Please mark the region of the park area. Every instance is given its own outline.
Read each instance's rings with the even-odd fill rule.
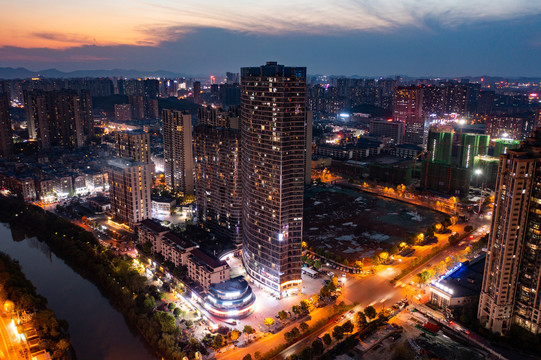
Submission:
[[[381,250],[386,249],[424,231],[431,226],[447,217],[445,214],[405,203],[335,186],[325,187],[321,186],[309,189],[305,192],[304,207],[304,225],[303,238],[307,243],[309,247],[315,250],[320,248],[349,261],[358,260],[362,258],[369,258]]]

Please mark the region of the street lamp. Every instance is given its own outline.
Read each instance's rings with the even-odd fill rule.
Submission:
[[[478,212],[479,214],[481,213],[481,209],[483,198],[484,182],[482,182],[481,185],[481,192],[479,204],[479,208]],[[478,182],[479,180],[479,178],[483,173],[482,169],[479,168],[474,171],[476,176],[478,177]]]

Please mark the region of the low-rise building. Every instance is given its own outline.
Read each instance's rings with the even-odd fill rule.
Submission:
[[[197,248],[192,250],[188,258],[188,276],[194,281],[200,284],[205,291],[208,291],[211,284],[216,284],[230,279],[230,267],[226,262],[204,252]]]
[[[151,201],[152,214],[163,215],[169,215],[171,211],[171,208],[176,205],[176,200],[170,197],[152,196]]]
[[[432,281],[430,285],[431,299],[432,303],[442,308],[449,308],[462,306],[476,302],[479,298],[481,290],[485,263],[486,257],[486,253],[474,259],[457,265],[448,271],[436,281]]]

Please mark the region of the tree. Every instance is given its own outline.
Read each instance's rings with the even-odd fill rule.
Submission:
[[[239,330],[238,330],[235,329],[231,331],[230,336],[231,340],[234,341],[235,341],[240,337],[241,333]]]
[[[332,343],[332,339],[330,335],[327,332],[323,337],[322,339],[324,344],[327,346],[328,346]]]
[[[380,259],[378,255],[373,255],[371,258],[371,262],[373,266],[381,265],[380,264]]]
[[[317,304],[320,300],[319,296],[317,294],[313,294],[315,295],[312,295],[311,300],[313,305]]]
[[[305,347],[301,352],[300,356],[302,360],[312,360],[313,356],[312,349],[311,347]]]
[[[308,258],[306,262],[309,266],[312,266],[314,264],[314,260],[312,258]]]
[[[225,341],[224,337],[220,334],[217,334],[214,339],[213,344],[214,348],[218,349],[223,347],[225,345]]]
[[[305,254],[301,256],[301,259],[303,263],[306,263],[308,259],[308,256]]]
[[[357,326],[362,330],[367,324],[367,319],[365,313],[361,311],[358,311],[355,316],[355,321]]]
[[[344,330],[341,325],[340,327],[339,325],[334,327],[332,333],[332,337],[338,340],[341,340],[344,336]]]
[[[181,309],[177,307],[177,309],[176,307],[173,311],[174,316],[177,317],[181,314]]]
[[[301,334],[298,328],[297,327],[293,327],[290,332],[293,338],[297,338]]]
[[[253,328],[249,325],[245,325],[243,331],[245,333],[249,335],[253,333],[254,332]]]
[[[168,304],[168,309],[171,311],[173,311],[176,307],[175,303],[173,302],[172,302]]]
[[[325,298],[330,296],[330,291],[328,287],[327,286],[323,286],[320,291],[319,295],[321,298]]]
[[[312,344],[312,351],[313,355],[317,357],[318,356],[322,354],[323,354],[324,348],[324,347],[323,343],[319,340],[315,340]]]
[[[245,355],[242,359],[243,360],[252,360],[252,356],[249,354]]]
[[[315,260],[314,262],[314,266],[317,270],[321,269],[322,265],[320,260]]]
[[[305,322],[301,322],[299,326],[300,327],[300,331],[303,332],[307,331],[309,327],[309,325]]]
[[[266,318],[264,321],[264,324],[268,327],[272,326],[274,323],[274,319],[270,318]]]
[[[364,309],[364,313],[366,316],[366,317],[370,319],[370,320],[375,318],[376,316],[376,311],[374,307],[373,306],[369,306]]]
[[[310,311],[310,303],[305,299],[300,302],[300,306],[301,310],[306,312]]]
[[[292,312],[297,315],[300,314],[300,307],[297,305],[293,305],[292,308]]]
[[[257,350],[254,354],[254,358],[257,360],[261,359],[262,357],[261,353],[258,351]]]
[[[145,308],[147,311],[151,311],[155,309],[156,308],[156,304],[155,300],[152,296],[148,296],[143,302],[143,304]]]
[[[353,332],[354,328],[354,326],[350,319],[342,325],[342,327],[345,333],[349,333]]]
[[[284,310],[282,310],[278,312],[278,317],[279,315],[280,320],[284,320],[286,319],[288,315],[287,314]]]
[[[331,292],[336,291],[336,286],[332,280],[327,286],[328,290]]]
[[[396,244],[394,245],[390,248],[389,253],[392,256],[398,254],[399,250],[397,245]]]
[[[174,317],[170,314],[166,312],[160,311],[156,311],[153,316],[156,321],[161,325],[161,328],[162,332],[169,333],[173,333],[176,328],[176,322]]]

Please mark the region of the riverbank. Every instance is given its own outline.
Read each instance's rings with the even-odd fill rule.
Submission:
[[[75,358],[75,354],[71,346],[68,331],[68,325],[66,321],[57,319],[53,311],[47,307],[47,299],[36,292],[35,286],[26,277],[18,263],[6,254],[0,252],[0,299],[4,305],[3,309],[8,320],[13,319],[15,324],[25,324],[28,330],[24,339],[16,344],[6,345],[5,354],[9,355],[11,351],[18,350],[30,356],[31,350],[28,339],[33,335],[34,339],[39,339],[39,350],[47,351],[54,360],[66,360]],[[9,343],[11,338],[3,339],[4,344]],[[2,337],[8,333],[2,332]]]
[[[126,322],[133,329],[141,333],[159,356],[169,359],[180,359],[185,356],[189,356],[197,350],[184,352],[181,344],[176,341],[178,329],[171,329],[163,332],[162,325],[153,315],[153,309],[144,306],[145,300],[150,297],[147,280],[132,267],[131,259],[118,257],[108,250],[101,246],[92,233],[88,232],[66,220],[35,206],[27,204],[13,198],[0,197],[0,221],[7,222],[12,226],[24,230],[24,236],[33,237],[47,244],[52,251],[76,272],[96,285],[104,297],[106,297],[115,308],[123,314]]]

